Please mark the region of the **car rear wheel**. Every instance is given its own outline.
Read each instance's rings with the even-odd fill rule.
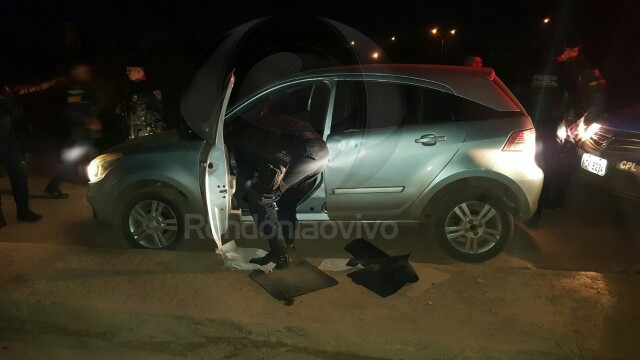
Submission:
[[[158,187],[157,189],[147,189],[136,192],[123,208],[121,220],[119,226],[124,237],[132,247],[146,249],[172,249],[181,241],[184,235],[184,217],[186,206],[180,195],[171,190]]]
[[[443,199],[434,212],[432,227],[432,231],[441,247],[452,257],[458,260],[468,262],[478,262],[490,259],[499,254],[513,235],[514,223],[513,217],[500,199],[479,188],[469,188],[454,192]]]

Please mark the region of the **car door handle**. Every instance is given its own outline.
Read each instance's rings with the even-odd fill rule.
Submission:
[[[423,145],[424,146],[431,146],[435,145],[439,142],[442,141],[446,141],[446,136],[439,136],[435,134],[424,134],[426,135],[422,135],[419,139],[415,139],[415,143],[419,143]]]

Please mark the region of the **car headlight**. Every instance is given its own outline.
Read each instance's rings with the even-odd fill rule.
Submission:
[[[586,126],[582,122],[578,127],[578,132],[579,140],[587,140],[594,136],[597,131],[601,128],[601,125],[597,123],[593,123],[588,126]]]
[[[88,176],[91,183],[99,181],[108,173],[122,155],[123,154],[117,153],[101,155],[92,160],[87,169]]]

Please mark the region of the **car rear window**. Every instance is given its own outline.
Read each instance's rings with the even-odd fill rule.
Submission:
[[[499,111],[471,100],[460,97],[458,97],[456,118],[462,121],[476,121],[523,116],[523,111]]]
[[[510,99],[513,104],[517,106],[518,109],[522,112],[524,116],[528,116],[527,112],[515,96],[501,80],[496,76],[493,79],[493,83]]]

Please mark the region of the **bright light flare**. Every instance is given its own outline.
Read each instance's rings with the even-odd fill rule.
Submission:
[[[355,44],[355,41],[351,41],[350,44],[351,46],[355,46],[356,42]]]
[[[379,52],[376,51],[372,53],[371,56],[372,58],[376,60],[378,59],[380,55],[379,56]]]
[[[433,28],[431,31],[432,34],[435,35],[438,33],[438,28]]]
[[[547,17],[548,18],[545,18],[543,19],[543,23],[546,24],[550,23],[551,19]]]
[[[396,41],[396,37],[394,36],[392,36],[391,39],[391,41]]]
[[[450,34],[453,35],[455,35],[457,30],[456,29],[452,29],[451,31],[450,29]]]
[[[557,128],[556,133],[557,138],[562,140],[567,139],[568,136],[571,135],[571,131],[568,129],[567,128],[564,123],[560,123]]]
[[[87,174],[91,183],[99,181],[108,173],[115,164],[118,159],[123,155],[119,153],[113,153],[101,155],[92,160],[87,169]]]
[[[597,123],[593,123],[587,127],[582,122],[578,127],[578,136],[579,140],[587,140],[594,136],[596,133],[601,127],[601,125]]]

